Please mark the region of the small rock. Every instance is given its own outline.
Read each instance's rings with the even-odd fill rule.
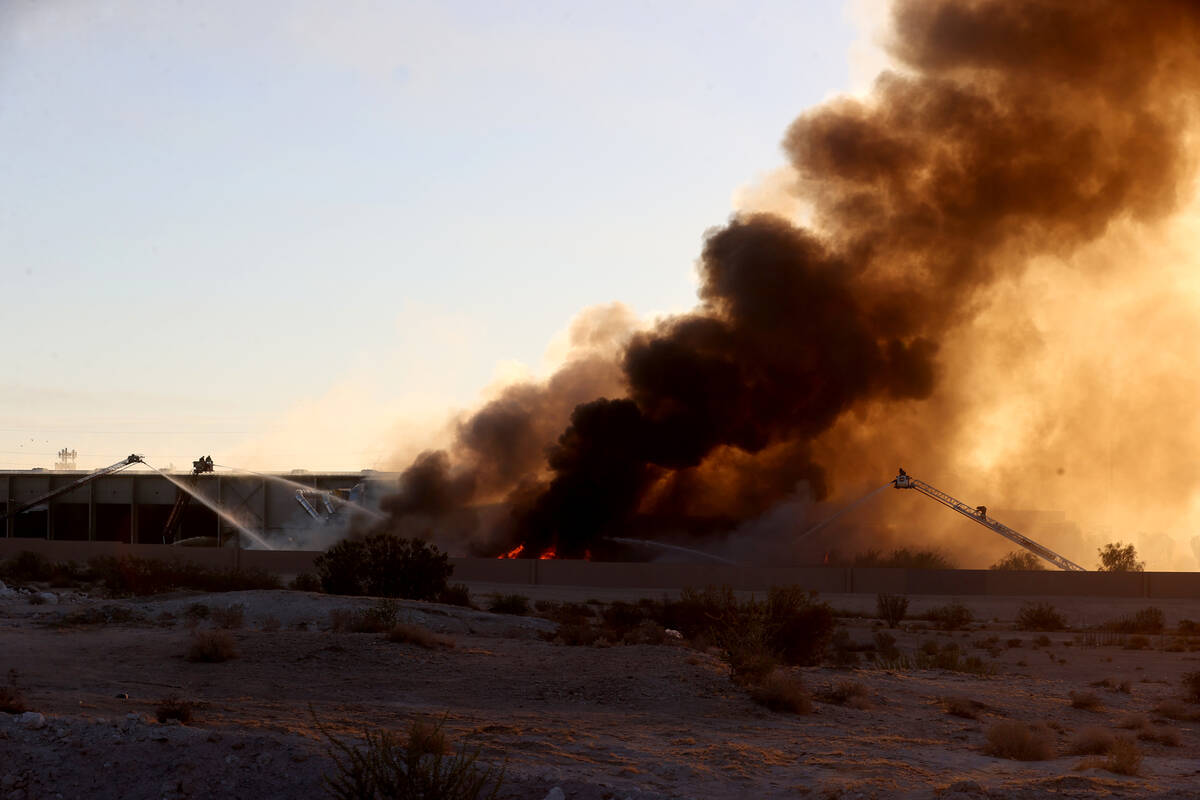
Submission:
[[[949,786],[946,791],[948,793],[958,793],[986,795],[985,791],[979,783],[971,780],[962,780],[954,783]]]
[[[125,719],[129,721],[136,722],[140,721],[140,714],[133,712],[129,712],[131,713],[126,714]]]
[[[36,594],[36,597],[40,598],[45,604],[56,605],[59,601],[58,595],[52,592],[41,592]]]
[[[42,729],[45,725],[45,718],[41,713],[33,712],[26,712],[20,715],[18,720],[21,725],[33,729]]]
[[[565,800],[565,793],[561,788],[556,786],[550,790],[550,792],[545,796],[544,800]]]

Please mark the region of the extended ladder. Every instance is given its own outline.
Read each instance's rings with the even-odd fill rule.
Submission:
[[[1003,536],[1058,567],[1068,571],[1087,571],[1080,566],[1031,539],[989,517],[985,506],[972,507],[924,482],[909,476],[902,468],[891,484],[898,489],[913,489],[929,497]]]

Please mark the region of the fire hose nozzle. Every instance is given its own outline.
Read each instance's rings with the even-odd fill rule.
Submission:
[[[125,464],[144,463],[144,457],[140,455],[136,454],[130,454],[125,460]]]

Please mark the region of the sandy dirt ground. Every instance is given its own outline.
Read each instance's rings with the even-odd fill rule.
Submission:
[[[549,621],[415,602],[401,603],[401,617],[452,637],[454,648],[428,650],[373,634],[328,631],[331,609],[369,607],[374,601],[286,591],[181,594],[136,600],[111,600],[60,593],[56,604],[31,605],[24,594],[0,600],[0,671],[14,670],[24,700],[41,719],[0,713],[0,799],[87,798],[318,797],[331,761],[315,719],[338,737],[354,738],[366,727],[404,731],[415,717],[444,718],[451,741],[469,740],[481,748],[481,763],[506,765],[502,797],[542,799],[559,787],[566,798],[881,798],[1200,797],[1200,723],[1163,718],[1154,706],[1179,697],[1182,674],[1200,669],[1200,652],[1167,652],[1172,636],[1151,637],[1151,650],[1090,643],[1070,632],[1048,634],[1050,644],[1036,645],[1037,634],[1012,630],[1019,599],[962,599],[982,621],[967,631],[896,630],[901,652],[952,642],[989,665],[990,675],[915,668],[815,667],[794,670],[817,696],[844,680],[862,684],[867,697],[847,706],[819,700],[806,716],[772,712],[752,702],[716,654],[671,644],[568,647],[541,638],[556,627]],[[1090,725],[1111,729],[1140,714],[1147,730],[1171,730],[1178,743],[1138,742],[1145,759],[1137,776],[1117,775],[1067,752],[1073,735]],[[184,612],[195,602],[215,608],[244,604],[245,626],[232,631],[240,656],[224,663],[191,663],[184,658],[192,634]],[[1024,763],[985,755],[986,729],[1003,718],[1048,724],[1058,757]],[[1145,603],[1059,598],[1072,620],[1111,618]],[[64,626],[58,623],[69,612],[107,607],[132,610],[135,620]],[[158,723],[154,711],[171,694],[199,703],[191,724]],[[854,642],[871,641],[877,623],[867,618],[841,619]],[[1166,609],[1169,621],[1200,618],[1200,603],[1176,602]],[[947,714],[947,697],[975,701],[976,720]],[[874,596],[827,597],[836,608],[874,608]],[[1096,692],[1100,706],[1089,710],[1071,706],[1070,692]],[[593,600],[594,590],[542,590],[557,599]],[[951,598],[913,598],[913,612]]]

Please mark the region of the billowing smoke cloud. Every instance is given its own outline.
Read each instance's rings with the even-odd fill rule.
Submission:
[[[454,449],[423,454],[402,477],[403,491],[386,505],[400,530],[472,542],[476,551],[494,553],[521,542],[530,556],[554,547],[560,555],[580,556],[612,535],[702,534],[730,530],[804,491],[816,501],[836,490],[839,476],[878,472],[867,453],[889,415],[927,406],[937,419],[899,428],[906,443],[932,455],[940,450],[939,426],[961,428],[962,396],[957,338],[988,310],[998,288],[1022,280],[1035,258],[1068,259],[1118,225],[1148,225],[1175,210],[1192,174],[1187,135],[1200,82],[1200,5],[1182,0],[1077,3],[1072,0],[904,0],[895,4],[893,54],[900,68],[880,76],[869,99],[839,99],[803,114],[783,139],[796,194],[811,211],[811,230],[770,214],[741,214],[706,236],[700,263],[700,306],[608,343],[617,346],[571,360],[545,384],[517,384],[461,424]]]

